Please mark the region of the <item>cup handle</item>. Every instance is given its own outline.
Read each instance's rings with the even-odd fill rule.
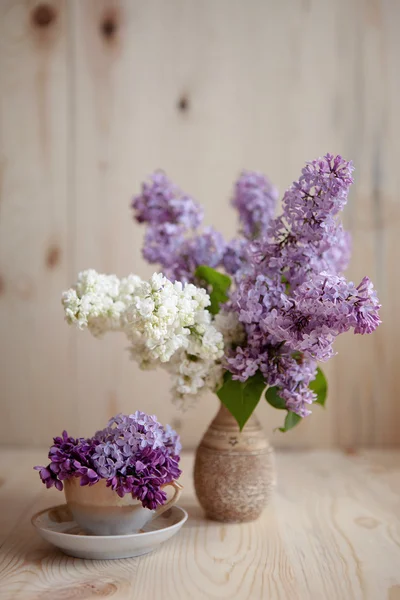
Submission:
[[[170,486],[174,488],[174,493],[171,499],[166,502],[165,504],[161,505],[156,509],[154,514],[154,518],[159,516],[173,505],[179,498],[184,487],[176,481],[174,480],[161,487],[164,488]]]

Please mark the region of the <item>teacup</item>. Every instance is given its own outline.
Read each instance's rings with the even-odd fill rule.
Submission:
[[[165,504],[160,506],[155,511],[143,507],[140,501],[127,494],[122,498],[114,491],[110,487],[106,487],[106,480],[101,480],[92,486],[81,486],[79,478],[75,477],[64,481],[64,489],[67,504],[77,524],[87,533],[100,536],[129,534],[138,532],[150,521],[161,514],[173,505],[180,497],[182,486],[175,480],[164,485],[163,489],[170,485],[174,490],[174,494]]]

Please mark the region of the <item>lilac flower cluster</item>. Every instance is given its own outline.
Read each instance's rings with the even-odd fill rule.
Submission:
[[[339,274],[343,270],[349,255],[349,238],[334,217],[345,205],[352,178],[353,164],[328,154],[323,158],[312,162],[303,169],[300,179],[291,186],[283,197],[283,214],[271,222],[267,235],[253,248],[251,272],[239,281],[233,305],[246,329],[247,336],[246,345],[238,348],[233,356],[227,357],[227,367],[241,382],[260,369],[268,385],[280,387],[280,394],[289,409],[304,417],[310,412],[307,406],[317,398],[308,386],[316,374],[316,361],[325,361],[333,355],[332,345],[336,336],[353,328],[355,333],[371,333],[380,323],[379,312],[380,305],[370,280],[366,277],[357,287]]]
[[[152,509],[166,502],[166,495],[162,488],[166,484],[179,477],[181,473],[179,465],[181,446],[179,437],[169,425],[165,428],[158,422],[156,417],[138,411],[130,416],[120,414],[110,420],[106,428],[96,433],[92,438],[86,439],[82,438],[74,439],[64,431],[61,437],[56,437],[48,455],[50,462],[47,467],[35,467],[47,488],[54,486],[59,490],[63,490],[63,480],[79,476],[81,485],[93,485],[101,479],[106,479],[106,485],[116,491],[121,498],[128,493],[141,501],[144,507]]]
[[[235,192],[232,201],[232,205],[238,209],[242,232],[245,238],[250,239],[255,239],[263,236],[267,231],[274,214],[276,204],[278,197],[278,191],[269,181],[265,176],[260,173],[248,171],[243,171],[235,186]]]
[[[230,275],[235,275],[236,279],[240,279],[240,274],[247,272],[249,257],[249,242],[244,238],[233,238],[226,246],[223,258],[222,265],[227,273]]]
[[[208,264],[215,266],[219,265],[224,249],[223,237],[210,227],[200,234],[197,231],[203,219],[203,213],[201,207],[190,197],[186,195],[177,187],[168,180],[163,172],[155,172],[151,177],[149,182],[145,182],[142,187],[142,193],[134,198],[132,202],[136,220],[140,223],[146,223],[148,227],[146,232],[143,255],[148,262],[160,264],[168,279],[179,280],[184,282],[193,280],[193,272],[199,264]]]
[[[261,264],[261,270],[271,276],[284,276],[292,290],[315,274],[325,271],[338,274],[346,268],[350,253],[350,238],[335,218],[338,212],[345,206],[352,179],[353,165],[340,157],[327,154],[326,156],[307,164],[303,169],[300,177],[285,193],[283,199],[283,213],[272,222],[266,236],[260,241],[254,253],[254,261]]]
[[[340,156],[328,155],[306,164],[299,177],[284,194],[281,215],[273,218],[277,191],[263,175],[244,171],[236,184],[232,203],[239,212],[241,235],[227,244],[213,231],[201,244],[195,236],[188,237],[188,227],[182,240],[168,236],[157,239],[157,252],[150,258],[160,262],[172,276],[193,281],[196,267],[200,264],[216,267],[221,266],[234,278],[235,285],[223,310],[235,313],[245,328],[245,341],[240,341],[227,351],[223,365],[241,382],[261,371],[268,386],[276,386],[288,409],[303,417],[310,413],[308,406],[317,398],[308,385],[316,376],[317,361],[325,361],[333,355],[332,345],[337,335],[353,329],[355,333],[371,333],[380,323],[378,298],[370,280],[365,277],[357,287],[342,276],[350,257],[350,237],[336,217],[346,204],[354,166]],[[150,216],[143,220],[143,203],[157,204],[157,185],[150,189],[145,183],[142,196],[135,200],[136,219],[140,222],[146,220],[149,226],[148,235],[160,222]],[[163,227],[174,225],[170,215],[173,211],[162,208]],[[186,210],[191,214],[193,205],[191,200]],[[169,190],[172,186],[165,177],[164,184]],[[148,255],[150,244],[145,248],[144,255]]]
[[[94,448],[94,443],[89,439],[69,437],[66,431],[63,431],[62,436],[53,438],[54,443],[50,448],[48,456],[50,462],[47,467],[39,466],[34,469],[39,471],[40,477],[47,488],[54,486],[61,491],[63,488],[63,481],[73,476],[80,476],[82,485],[89,485],[96,482],[98,478],[96,474],[91,468],[90,457]]]
[[[203,213],[200,207],[192,198],[185,194],[166,177],[164,173],[157,171],[150,177],[150,181],[143,184],[141,194],[133,198],[132,205],[136,222],[147,224],[142,256],[150,263],[161,265],[164,273],[169,279],[185,282],[195,282],[194,272],[198,266],[205,265],[215,268],[222,266],[231,274],[235,273],[247,263],[246,240],[236,239],[228,244],[224,241],[223,236],[210,226],[198,231],[203,219]],[[264,234],[273,215],[277,196],[277,191],[263,175],[245,170],[237,182],[232,204],[238,208],[243,234],[250,239],[256,239]]]
[[[203,213],[201,207],[190,197],[186,195],[176,186],[170,182],[163,172],[157,171],[151,177],[151,182],[145,182],[142,187],[142,194],[133,199],[132,205],[136,213],[136,220],[141,223],[145,222],[153,225],[161,225],[168,223],[183,227],[187,229],[195,229],[201,224],[203,217]]]

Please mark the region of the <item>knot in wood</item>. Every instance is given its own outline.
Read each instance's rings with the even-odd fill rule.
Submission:
[[[48,27],[52,23],[56,20],[56,12],[52,6],[48,4],[39,4],[33,9],[32,14],[32,21],[35,26],[42,28]]]

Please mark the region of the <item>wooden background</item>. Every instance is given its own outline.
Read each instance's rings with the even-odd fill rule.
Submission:
[[[344,221],[353,234],[354,252],[349,275],[357,281],[369,273],[377,286],[383,306],[384,323],[373,337],[347,336],[337,343],[338,355],[328,365],[330,392],[327,411],[315,407],[315,414],[286,436],[271,431],[282,421],[282,414],[264,404],[257,410],[276,446],[327,447],[398,445],[400,424],[398,341],[400,330],[398,269],[400,224],[400,90],[399,51],[400,2],[393,0],[158,0],[113,2],[105,0],[34,1],[0,0],[0,275],[1,401],[0,438],[3,443],[44,445],[64,428],[74,435],[90,434],[117,411],[147,410],[180,428],[186,448],[196,444],[218,405],[213,397],[204,399],[195,410],[182,415],[169,403],[167,375],[140,373],[124,351],[125,341],[117,335],[100,342],[65,326],[59,294],[74,282],[78,271],[90,267],[106,272],[151,274],[139,255],[144,231],[132,221],[128,203],[143,179],[158,166],[206,206],[206,221],[232,236],[237,218],[228,205],[233,183],[242,167],[264,171],[283,191],[298,175],[304,162],[330,150],[356,162],[355,181]]]

